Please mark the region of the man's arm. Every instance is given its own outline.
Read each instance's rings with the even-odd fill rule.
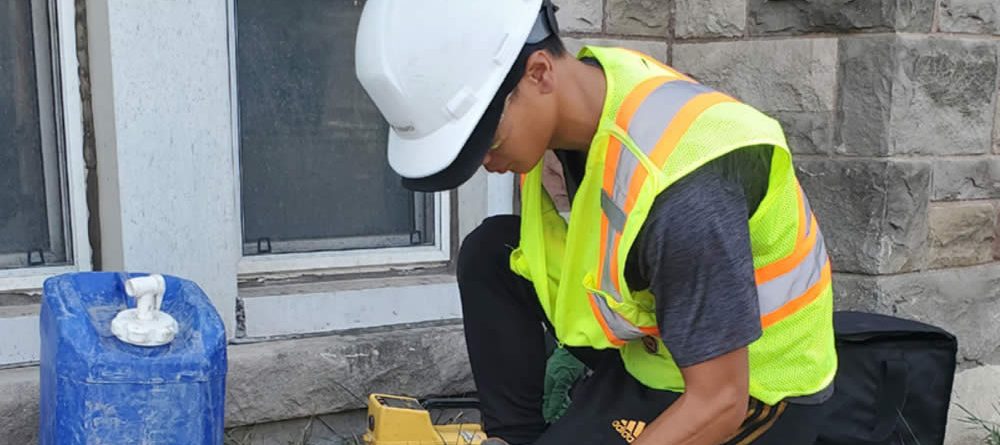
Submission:
[[[639,445],[706,444],[717,445],[736,432],[747,413],[749,379],[747,347],[762,334],[748,223],[749,211],[745,183],[767,173],[767,168],[747,169],[756,165],[738,152],[716,160],[679,181],[658,196],[630,255],[631,265],[626,265],[626,279],[633,288],[649,288],[656,297],[656,314],[663,341],[684,376],[686,392],[642,433]],[[735,169],[723,168],[731,164],[737,165]]]
[[[646,429],[632,445],[719,445],[735,434],[745,418],[749,401],[748,386],[749,378],[747,348],[742,348],[699,364],[682,369],[686,387],[685,393],[650,425]]]

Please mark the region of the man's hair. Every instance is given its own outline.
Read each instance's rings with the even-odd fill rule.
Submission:
[[[561,39],[557,34],[553,33],[538,43],[525,45],[521,53],[527,56],[537,51],[542,50],[557,58],[562,57],[569,53]],[[524,57],[525,60],[528,57]]]
[[[558,34],[554,33],[534,44],[527,44],[523,47],[503,82],[501,84],[491,103],[491,106],[500,106],[502,109],[503,98],[514,89],[524,74],[528,58],[537,51],[546,51],[555,58],[559,58],[569,54]]]

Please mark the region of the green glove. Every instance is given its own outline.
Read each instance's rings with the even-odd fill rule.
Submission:
[[[585,365],[563,348],[556,348],[548,360],[544,383],[543,410],[543,415],[547,422],[553,423],[564,414],[570,404],[570,397],[569,393],[573,385],[585,373]]]

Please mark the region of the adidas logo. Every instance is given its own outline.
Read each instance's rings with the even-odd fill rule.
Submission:
[[[624,419],[620,420],[616,420],[612,422],[612,427],[625,439],[627,443],[632,443],[644,430],[646,426],[646,422],[633,420],[627,420]]]

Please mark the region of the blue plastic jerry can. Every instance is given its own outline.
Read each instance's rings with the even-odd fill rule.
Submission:
[[[41,336],[40,391],[40,445],[211,445],[223,443],[225,380],[227,366],[225,329],[220,317],[203,291],[193,282],[169,276],[100,272],[65,274],[45,281],[40,320]]]

